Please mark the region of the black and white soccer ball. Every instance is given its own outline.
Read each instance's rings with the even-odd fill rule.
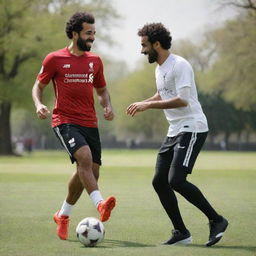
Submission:
[[[102,222],[96,218],[92,217],[87,217],[80,221],[76,228],[76,232],[78,240],[84,245],[88,247],[94,247],[104,239],[105,231],[104,226]]]

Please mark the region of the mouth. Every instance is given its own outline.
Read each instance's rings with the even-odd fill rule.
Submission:
[[[86,46],[91,48],[93,43],[93,41],[87,41],[86,44]]]

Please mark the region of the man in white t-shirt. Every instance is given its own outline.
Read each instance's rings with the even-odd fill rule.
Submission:
[[[147,55],[149,63],[157,62],[157,66],[155,72],[157,91],[152,97],[140,102],[132,103],[127,109],[127,114],[133,116],[138,112],[144,111],[150,109],[163,109],[169,125],[168,133],[159,151],[157,159],[155,175],[153,179],[153,186],[158,195],[161,202],[174,227],[170,239],[163,243],[164,245],[183,244],[188,244],[192,242],[192,237],[189,231],[186,227],[180,213],[176,196],[174,191],[178,192],[187,200],[203,212],[209,220],[210,233],[208,242],[206,242],[206,246],[210,246],[217,243],[222,237],[228,225],[228,221],[216,212],[198,188],[194,185],[187,181],[187,175],[191,173],[197,157],[206,139],[208,131],[208,124],[198,99],[193,70],[189,62],[180,56],[175,55],[170,52],[172,38],[169,31],[160,23],[151,23],[144,26],[138,33],[141,38],[141,44],[142,48],[141,53]]]

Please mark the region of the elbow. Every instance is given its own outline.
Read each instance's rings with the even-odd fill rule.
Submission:
[[[183,100],[183,107],[187,107],[188,106],[188,102],[185,100]]]
[[[188,101],[184,99],[180,99],[180,107],[187,107],[188,105]]]

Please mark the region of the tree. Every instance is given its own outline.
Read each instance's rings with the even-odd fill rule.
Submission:
[[[153,141],[157,139],[162,138],[167,131],[168,125],[161,110],[150,110],[137,114],[132,118],[126,115],[126,109],[130,104],[134,102],[143,100],[150,97],[154,95],[156,91],[156,87],[155,83],[154,72],[155,65],[149,65],[146,63],[137,71],[118,81],[113,85],[112,96],[112,101],[115,108],[116,116],[114,123],[114,133],[117,135],[118,139],[127,140],[125,141],[134,140],[140,140]]]
[[[256,9],[256,1],[254,0],[224,0],[223,2],[222,0],[222,5],[233,6],[240,8],[247,9],[245,10],[255,11]]]
[[[238,108],[245,110],[256,110],[256,87],[254,74],[256,70],[256,54],[255,50],[256,46],[256,12],[254,9],[255,1],[247,1],[237,1],[236,5],[242,5],[248,9],[243,9],[236,18],[227,22],[223,27],[210,31],[207,35],[207,40],[210,45],[215,44],[216,56],[214,62],[202,78],[202,80],[206,81],[205,85],[208,92],[218,92],[228,101],[233,103]]]
[[[219,53],[219,46],[214,39],[212,41],[212,32],[204,34],[204,40],[197,44],[187,40],[178,41],[178,47],[175,47],[175,51],[182,56],[189,60],[192,65],[195,72],[196,82],[198,86],[199,98],[208,120],[209,128],[209,137],[212,141],[217,134],[224,134],[224,139],[227,146],[228,147],[230,135],[236,133],[240,136],[243,131],[247,131],[248,135],[256,127],[252,124],[255,119],[253,119],[255,112],[241,110],[236,107],[234,103],[225,99],[221,89],[217,91],[215,83],[219,75],[215,69],[221,57]],[[222,43],[221,39],[225,38],[225,33],[223,33],[219,39],[219,43]],[[223,54],[228,54],[228,46]],[[228,68],[221,67],[224,73]],[[211,89],[209,88],[209,84],[213,84]],[[212,76],[208,76],[210,72]]]
[[[212,137],[222,133],[224,134],[224,139],[228,149],[229,142],[229,138],[232,133],[236,133],[240,134],[244,130],[248,124],[246,115],[244,111],[238,110],[235,108],[233,104],[226,101],[219,95],[217,93],[213,94],[209,94],[200,92],[199,95],[200,101],[205,114],[207,117],[209,128],[209,133]]]
[[[0,129],[0,154],[13,154],[11,142],[11,131],[10,118],[12,109],[17,108],[32,107],[31,94],[31,87],[35,79],[35,75],[40,68],[42,58],[49,52],[59,48],[64,47],[66,40],[64,29],[65,23],[69,16],[77,10],[86,10],[94,13],[99,24],[104,22],[104,26],[99,26],[99,34],[103,38],[112,20],[116,19],[118,16],[110,3],[100,0],[89,1],[67,0],[22,0],[18,1],[12,0],[1,0],[0,5],[0,14],[1,18],[0,29],[0,118],[1,122]],[[104,39],[104,42],[112,42]]]

